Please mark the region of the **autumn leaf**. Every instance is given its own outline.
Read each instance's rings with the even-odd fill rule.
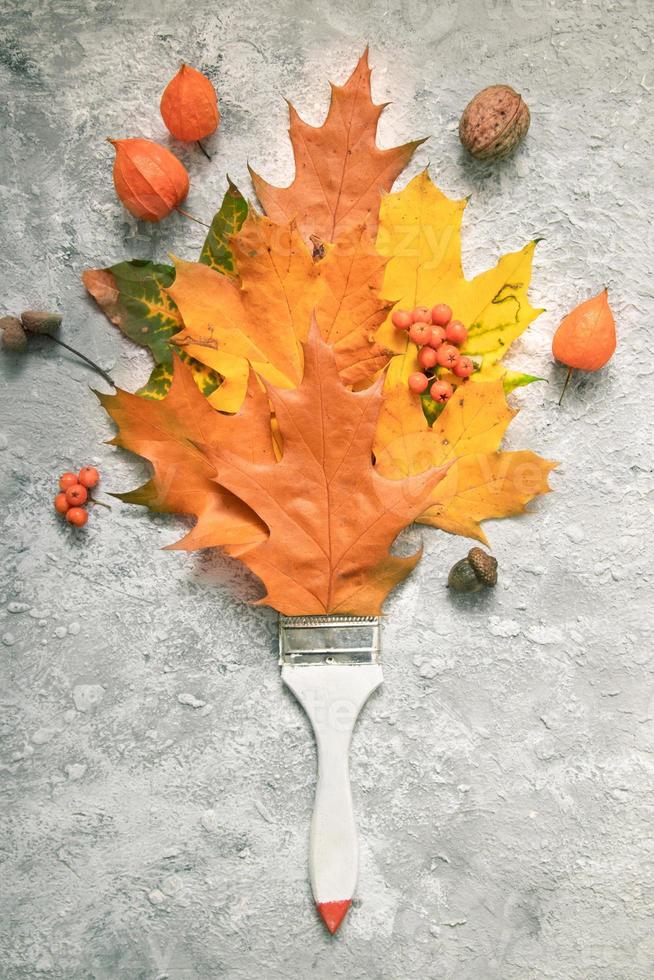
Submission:
[[[387,593],[411,571],[421,555],[402,558],[390,554],[389,549],[398,532],[424,510],[429,496],[446,471],[434,470],[401,480],[387,480],[372,467],[371,448],[382,400],[381,381],[357,393],[342,386],[333,352],[314,327],[304,350],[304,377],[298,389],[269,388],[269,394],[283,439],[283,456],[278,462],[246,460],[222,448],[205,453],[216,465],[216,480],[250,506],[268,527],[270,537],[240,557],[262,579],[267,591],[262,602],[287,615],[339,613],[357,615],[377,615]],[[254,446],[258,436],[253,432],[247,441]]]
[[[155,365],[147,382],[139,391],[140,395],[153,398],[164,398],[172,378],[172,359],[174,348],[171,339],[181,326],[181,316],[164,288],[174,277],[174,267],[134,259],[106,269],[85,270],[82,277],[84,285],[110,320],[132,341],[150,350],[155,360]],[[202,393],[213,402],[222,379],[207,366],[182,353]]]
[[[221,377],[215,372],[203,364],[188,355],[183,351],[179,351],[177,355],[185,364],[190,371],[199,390],[214,408],[218,406],[214,403],[217,397],[217,393],[222,383]],[[173,363],[172,359],[163,363],[155,365],[145,385],[138,389],[136,393],[141,396],[156,399],[163,399],[168,392],[173,378]]]
[[[501,361],[510,346],[542,310],[534,309],[527,298],[535,241],[518,251],[504,255],[494,267],[469,280],[464,277],[461,261],[461,223],[466,201],[449,200],[433,183],[426,171],[414,178],[403,191],[383,197],[376,248],[388,258],[383,286],[383,295],[393,299],[398,307],[411,309],[418,305],[430,307],[437,303],[447,303],[456,317],[468,327],[468,339],[461,349],[462,353],[481,360],[481,369],[472,376],[474,381],[502,380],[507,391],[536,379],[532,376],[506,370]],[[406,334],[394,329],[389,318],[379,332],[378,341],[404,355],[403,364],[404,378],[417,368],[415,345],[408,342]]]
[[[425,420],[419,400],[392,373],[388,379],[374,445],[375,464],[381,474],[392,479],[401,479],[447,463],[453,464],[443,480],[432,492],[428,506],[416,520],[453,533],[474,537],[487,544],[487,539],[480,525],[480,521],[520,513],[534,496],[548,492],[547,475],[555,465],[530,452],[497,452],[506,428],[516,413],[507,404],[501,381],[466,385],[458,388],[432,427]]]
[[[333,245],[326,245],[324,258],[316,263],[304,244],[294,223],[279,225],[251,211],[239,232],[230,239],[238,282],[196,263],[176,262],[176,279],[167,291],[183,317],[183,327],[173,339],[187,354],[211,367],[226,379],[220,395],[212,404],[225,411],[237,411],[247,384],[248,364],[267,381],[281,387],[296,387],[302,375],[301,343],[305,341],[314,310],[323,337],[334,347],[338,368],[346,385],[367,381],[388,362],[390,352],[379,345],[374,337],[390,306],[379,298],[385,261],[377,255],[364,224],[354,228]]]
[[[423,416],[419,399],[399,380],[389,373],[384,391],[384,400],[375,439],[374,452],[377,468],[390,479],[398,479],[419,473],[432,466],[439,465],[471,453],[493,451],[498,448],[506,429],[516,413],[507,404],[500,382],[475,385],[466,384],[457,390],[434,425],[430,427]]]
[[[367,48],[350,78],[343,86],[331,85],[331,101],[327,117],[321,127],[313,127],[302,121],[294,107],[289,104],[290,120],[289,133],[293,147],[296,173],[293,183],[287,188],[274,187],[251,170],[256,193],[268,217],[280,224],[295,219],[306,242],[314,235],[326,242],[332,242],[364,221],[373,235],[376,230],[381,194],[388,191],[423,140],[414,141],[391,149],[379,150],[376,144],[377,124],[385,105],[374,105],[371,99],[370,72]]]
[[[234,555],[266,538],[267,532],[263,524],[246,504],[214,481],[215,470],[199,447],[226,448],[235,454],[262,461],[273,459],[269,406],[266,395],[255,380],[238,415],[228,416],[213,410],[199,391],[188,368],[175,356],[173,364],[173,380],[164,400],[154,401],[120,390],[114,395],[98,394],[99,400],[118,427],[118,435],[110,442],[146,458],[153,466],[153,477],[138,490],[116,495],[126,503],[143,505],[156,512],[187,514],[198,518],[195,527],[172,548],[188,550],[217,546],[224,546]]]
[[[219,211],[215,214],[201,252],[200,261],[211,268],[229,276],[235,275],[234,260],[230,244],[230,238],[239,231],[248,213],[248,205],[238,189],[228,177],[228,188]]]
[[[344,233],[335,244],[326,246],[325,258],[318,262],[317,294],[314,306],[316,318],[323,338],[333,346],[341,380],[346,384],[356,384],[367,381],[386,365],[392,352],[377,342],[376,334],[393,304],[380,299],[386,260],[378,255],[366,225],[361,224]]]
[[[181,328],[181,318],[177,309],[165,290],[174,280],[174,267],[142,260],[134,260],[120,263],[109,268],[85,270],[82,275],[83,284],[110,320],[116,326],[133,342],[150,350],[156,363],[169,363],[172,357],[170,338]]]
[[[164,397],[172,380],[172,355],[176,348],[171,339],[183,326],[178,308],[166,290],[175,278],[175,266],[142,260],[135,260],[120,263],[109,268],[85,270],[82,275],[84,285],[106,315],[130,340],[151,350],[156,365],[147,383],[138,393],[155,399]],[[231,181],[220,208],[215,216],[203,247],[200,261],[228,276],[234,276],[234,262],[229,242],[229,236],[239,229],[247,212],[247,203]],[[225,399],[225,393],[217,393],[222,379],[206,365],[181,352],[204,395],[218,408]]]
[[[274,384],[288,387],[298,384],[302,374],[301,339],[306,336],[311,319],[313,284],[316,275],[315,266],[296,229],[291,225],[279,226],[251,211],[240,231],[231,241],[239,282],[235,281],[200,263],[176,262],[176,277],[168,292],[183,317],[183,327],[175,336],[174,341],[190,355],[206,364],[224,377],[223,396],[217,407],[230,413],[239,409],[245,392],[250,363],[256,372]]]
[[[558,464],[543,459],[531,451],[479,453],[465,456],[457,460],[434,493],[429,508],[417,519],[421,522],[451,533],[473,537],[488,545],[488,540],[480,525],[482,521],[512,516],[525,512],[527,503],[537,496],[549,492],[548,474]]]

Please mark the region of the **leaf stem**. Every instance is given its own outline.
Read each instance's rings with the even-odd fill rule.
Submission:
[[[88,503],[104,507],[110,510],[112,509],[110,505],[102,501],[98,500],[93,497],[89,496],[88,499]]]
[[[196,142],[198,146],[206,158],[211,162],[212,158],[205,148],[200,140],[197,140]]]
[[[208,224],[195,217],[188,212],[178,206],[174,209],[176,209],[178,213],[191,220],[207,228],[212,226]]]
[[[562,403],[563,398],[569,382],[572,375],[573,368],[569,366],[566,378],[561,395],[558,402],[559,407]]]
[[[49,333],[40,335],[46,337],[67,350],[71,352],[85,362],[104,378],[115,390],[117,387],[110,375],[106,372],[93,361],[85,355],[63,341]]]

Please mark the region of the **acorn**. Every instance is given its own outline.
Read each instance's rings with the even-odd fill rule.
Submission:
[[[45,334],[60,327],[62,320],[61,314],[55,312],[37,311],[28,310],[21,313],[21,320],[23,328],[27,331],[38,334]]]
[[[14,352],[20,352],[24,351],[27,345],[27,336],[19,319],[12,316],[0,317],[0,328],[2,331],[2,345],[4,349]]]
[[[0,329],[2,333],[1,344],[4,349],[14,352],[24,352],[28,346],[29,333],[42,335],[59,346],[74,354],[100,374],[112,387],[117,388],[110,375],[88,357],[50,332],[57,329],[62,321],[62,316],[57,313],[38,311],[26,311],[21,314],[21,320],[13,316],[0,317]]]
[[[512,153],[523,140],[530,126],[530,115],[528,107],[520,95],[508,85],[494,85],[481,90],[467,105],[462,115],[459,126],[459,134],[461,142],[471,155],[477,159],[494,161],[503,159]]]
[[[458,592],[467,593],[478,592],[485,588],[494,586],[497,581],[497,560],[479,547],[473,547],[469,552],[466,558],[460,560],[454,564],[449,573],[447,586]]]

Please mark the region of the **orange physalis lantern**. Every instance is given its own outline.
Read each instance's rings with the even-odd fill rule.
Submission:
[[[185,141],[197,141],[213,133],[219,127],[220,117],[215,89],[209,79],[199,71],[183,63],[178,72],[167,86],[161,98],[160,109],[165,124],[175,138]]]
[[[186,198],[189,188],[189,176],[183,164],[167,149],[147,139],[132,138],[121,140],[110,140],[116,151],[113,174],[116,191],[124,206],[136,217],[152,222],[157,222],[164,218]]]

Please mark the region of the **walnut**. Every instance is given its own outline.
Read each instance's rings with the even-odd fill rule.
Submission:
[[[473,98],[464,110],[459,126],[460,141],[473,157],[480,160],[500,160],[512,153],[526,135],[530,122],[529,109],[521,96],[510,87],[505,85],[494,85],[484,89]]]

